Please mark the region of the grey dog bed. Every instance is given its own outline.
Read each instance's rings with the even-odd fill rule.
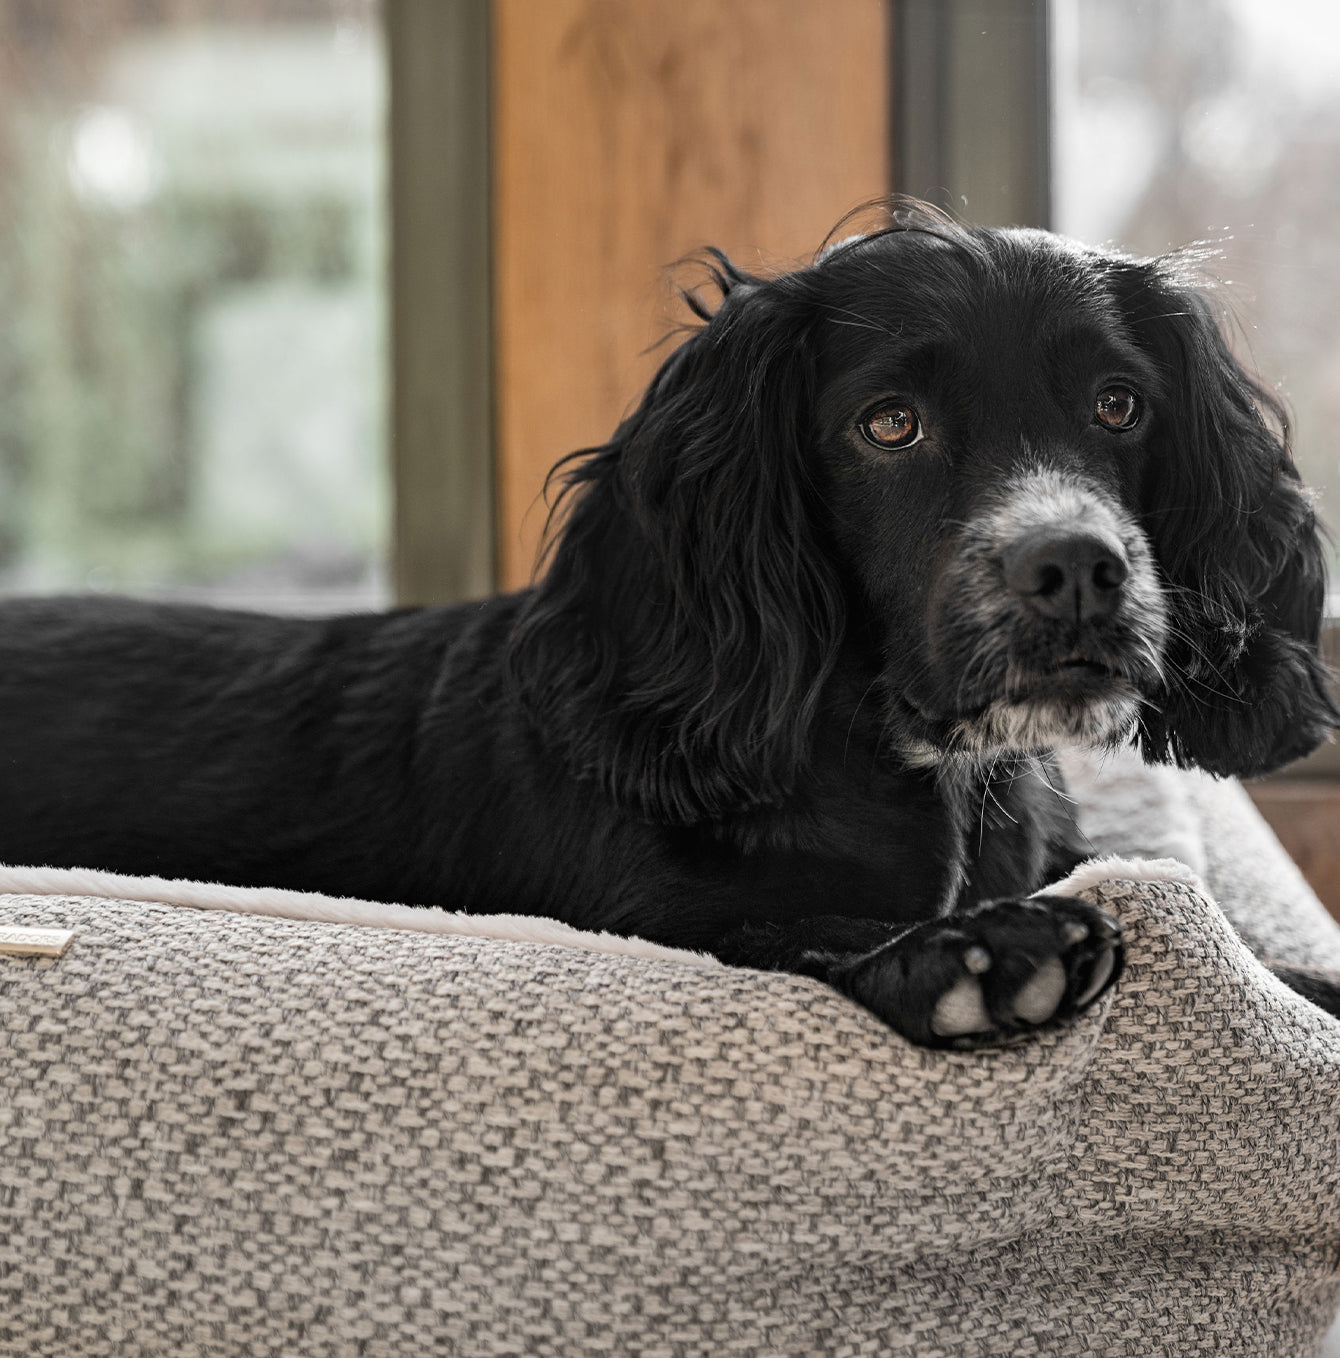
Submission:
[[[1313,1354],[1340,1300],[1340,1026],[1276,983],[1240,940],[1287,960],[1340,967],[1340,936],[1236,785],[1115,764],[1070,770],[1094,847],[1129,857],[1085,866],[1070,885],[1122,917],[1128,965],[1116,992],[1072,1028],[1002,1051],[971,1055],[918,1051],[821,984],[519,922],[494,923],[294,896],[0,869],[0,925],[70,927],[76,938],[61,958],[0,958],[0,1353],[8,1355],[234,1355],[734,1355]]]

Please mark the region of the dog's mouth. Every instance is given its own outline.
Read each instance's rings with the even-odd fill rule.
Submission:
[[[907,695],[907,704],[928,720],[972,720],[998,704],[1024,705],[1040,702],[1053,703],[1059,700],[1083,701],[1088,698],[1101,699],[1114,693],[1133,694],[1139,686],[1124,667],[1090,655],[1073,654],[1051,664],[1016,668],[1007,681],[979,691],[973,698],[955,708],[938,710]]]
[[[1075,710],[1116,701],[1140,702],[1139,690],[1131,680],[1116,670],[1097,664],[1084,664],[1028,676],[1004,690],[953,710],[937,710],[904,697],[905,707],[935,725],[973,723],[992,711],[1008,707]]]
[[[998,704],[1023,705],[1042,703],[1100,701],[1115,695],[1133,695],[1138,692],[1140,685],[1129,669],[1117,662],[1089,653],[1074,652],[1058,660],[1029,664],[1015,663],[1006,677],[1002,676],[998,684],[981,691],[957,715],[971,718]]]
[[[1077,654],[1066,658],[1059,663],[1055,672],[1062,677],[1071,678],[1089,678],[1106,679],[1115,677],[1116,671],[1112,666],[1098,659]]]
[[[1097,695],[1116,687],[1130,687],[1130,678],[1123,670],[1103,660],[1090,656],[1075,654],[1065,658],[1052,667],[1040,670],[1024,678],[1015,691],[1001,695],[1008,701],[1026,701],[1035,694],[1042,694],[1050,698],[1063,694],[1080,696],[1091,693]]]
[[[1103,744],[1128,730],[1142,701],[1140,681],[1125,666],[1091,653],[1076,651],[1057,659],[1028,666],[1015,665],[1007,680],[954,711],[935,714],[918,705],[915,709],[941,733],[941,742],[946,749],[985,750],[1037,748],[1058,744]]]

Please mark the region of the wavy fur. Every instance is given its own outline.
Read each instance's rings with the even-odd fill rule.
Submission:
[[[798,770],[809,758],[814,720],[843,635],[844,605],[819,524],[821,498],[806,451],[816,376],[807,310],[782,282],[765,286],[716,255],[721,305],[661,368],[638,407],[605,445],[564,469],[562,496],[573,501],[544,576],[520,617],[510,651],[511,672],[529,710],[584,776],[594,777],[614,799],[655,820],[692,825],[756,806],[780,804],[794,789]]]
[[[546,574],[522,594],[451,608],[305,621],[102,598],[0,604],[0,859],[433,906],[479,914],[542,916],[827,980],[913,1040],[943,1047],[1005,1041],[1093,1005],[1120,974],[1119,926],[1083,900],[1033,893],[1084,857],[1051,747],[1138,741],[1147,758],[1247,775],[1307,751],[1337,723],[1317,648],[1324,583],[1320,539],[1268,392],[1240,368],[1176,260],[1139,261],[1092,251],[1039,232],[974,230],[905,204],[881,227],[828,244],[812,267],[764,278],[708,256],[717,302],[688,297],[697,322],[607,444],[563,462]],[[1104,422],[1128,396],[1135,419]]]

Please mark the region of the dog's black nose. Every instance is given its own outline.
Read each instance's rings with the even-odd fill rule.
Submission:
[[[1123,585],[1130,571],[1122,545],[1114,539],[1091,531],[1056,529],[1036,531],[1006,549],[1002,557],[1006,586],[1042,616],[1085,622],[1112,614],[1120,603]]]

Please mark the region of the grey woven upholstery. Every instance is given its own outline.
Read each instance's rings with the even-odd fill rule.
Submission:
[[[981,1056],[917,1051],[823,986],[798,978],[543,945],[62,896],[0,897],[0,922],[73,926],[79,935],[60,960],[0,959],[0,1354],[31,1355],[554,1355],[919,1354],[1303,1355],[1313,1353],[1340,1299],[1340,1027],[1264,973],[1203,889],[1175,868],[1083,871],[1084,889],[1126,922],[1129,966],[1113,997],[1068,1032]],[[1340,957],[1340,940],[1235,787],[1186,783],[1183,813],[1213,816],[1205,868],[1241,923],[1257,900],[1290,923],[1260,928],[1283,949]]]

